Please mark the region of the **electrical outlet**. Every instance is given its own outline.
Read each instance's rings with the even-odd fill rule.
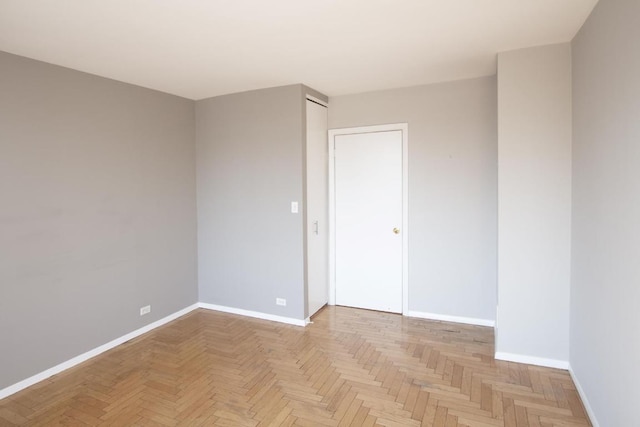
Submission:
[[[298,213],[299,211],[299,207],[298,202],[294,201],[292,202],[291,203],[291,213]]]
[[[147,314],[151,312],[151,306],[149,305],[145,306],[140,308],[140,316],[142,316]]]
[[[282,306],[286,306],[286,299],[282,298],[276,298],[276,304]]]

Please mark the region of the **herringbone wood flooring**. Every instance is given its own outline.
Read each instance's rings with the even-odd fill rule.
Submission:
[[[0,401],[0,425],[107,425],[126,426],[130,425],[323,426],[581,426],[590,425],[568,372],[493,360],[493,330],[487,328],[407,318],[397,315],[340,307],[325,307],[306,329],[200,309],[71,369]]]

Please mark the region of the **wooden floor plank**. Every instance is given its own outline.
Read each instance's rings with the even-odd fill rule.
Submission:
[[[494,336],[491,328],[409,318],[398,315],[343,307],[326,307],[314,317],[312,324],[304,328],[200,309],[7,398],[0,401],[0,426],[102,425],[179,426],[271,426],[461,426],[553,426],[590,425],[574,384],[566,371],[493,360]]]

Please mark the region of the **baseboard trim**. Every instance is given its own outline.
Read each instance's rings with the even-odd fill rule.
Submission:
[[[185,308],[120,337],[100,346],[79,355],[19,382],[0,390],[0,399],[3,399],[24,389],[81,363],[141,335],[178,318],[198,308],[198,304],[194,304]]]
[[[292,325],[305,327],[307,323],[305,320],[286,317],[254,311],[219,305],[199,302],[198,306],[201,308],[233,314],[265,320],[273,321]]]
[[[425,319],[442,321],[466,324],[480,326],[495,327],[495,321],[486,319],[469,318],[465,317],[445,315],[423,312],[409,310],[405,315],[409,317],[421,318]]]
[[[521,363],[539,366],[567,370],[569,369],[569,362],[560,360],[543,358],[516,354],[504,352],[496,352],[494,357],[497,360],[507,361]]]
[[[579,395],[582,401],[588,416],[593,427],[599,427],[600,425],[598,422],[593,409],[590,404],[586,394],[570,364],[568,370],[573,381],[575,385]]]

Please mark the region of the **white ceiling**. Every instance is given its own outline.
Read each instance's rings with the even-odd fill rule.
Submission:
[[[198,99],[246,90],[297,83],[304,83],[330,96],[490,75],[495,73],[497,52],[532,46],[570,41],[598,0],[26,0],[0,0],[0,50],[193,99]]]

